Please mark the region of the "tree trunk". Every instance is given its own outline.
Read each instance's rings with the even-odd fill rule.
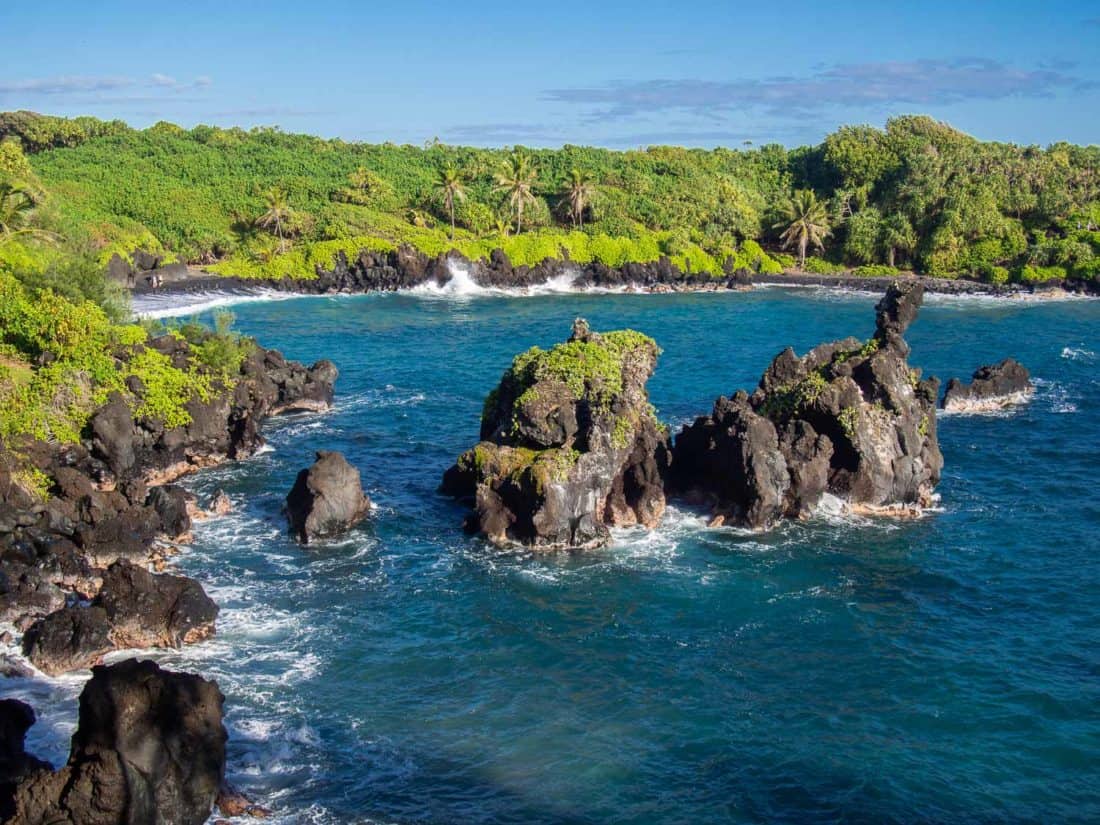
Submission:
[[[454,208],[452,203],[450,208],[451,226],[451,231],[450,238],[453,243],[455,234],[455,223]]]
[[[521,234],[522,230],[522,219],[523,205],[521,200],[517,206],[517,235]]]
[[[895,266],[895,254],[896,254],[894,245],[888,248],[888,264],[891,268]]]
[[[805,265],[807,244],[807,240],[804,236],[799,243],[799,269],[803,270]]]

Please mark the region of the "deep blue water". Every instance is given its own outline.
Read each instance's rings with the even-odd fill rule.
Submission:
[[[178,562],[223,605],[217,640],[161,659],[217,678],[227,696],[231,778],[292,822],[501,823],[952,822],[1100,821],[1100,420],[1100,302],[1070,301],[1032,305],[1001,300],[931,300],[910,332],[911,363],[945,379],[1011,354],[1030,367],[1040,386],[1031,404],[1008,416],[939,418],[945,465],[941,511],[911,523],[819,519],[760,534],[705,528],[700,515],[674,509],[657,532],[625,531],[605,551],[545,556],[500,553],[461,533],[462,509],[435,492],[441,473],[477,436],[481,401],[516,352],[566,338],[573,317],[583,314],[597,330],[632,327],[652,335],[665,350],[649,390],[661,417],[677,425],[708,410],[717,395],[753,387],[770,359],[788,343],[801,353],[818,342],[874,330],[873,296],[812,291],[765,290],[721,295],[582,295],[454,300],[397,295],[297,299],[237,306],[238,328],[304,362],[329,357],[340,367],[337,408],[329,414],[281,420],[267,427],[271,451],[189,481],[202,496],[224,486],[238,507],[232,516],[199,526],[195,548]],[[279,506],[295,475],[319,448],[342,450],[359,469],[377,509],[370,524],[338,543],[302,549],[287,540]]]

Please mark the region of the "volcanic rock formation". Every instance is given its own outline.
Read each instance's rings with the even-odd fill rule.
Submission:
[[[924,380],[907,363],[909,348],[902,336],[917,315],[924,293],[920,284],[893,284],[877,306],[876,334],[865,342],[852,338],[820,345],[801,358],[788,347],[773,360],[751,397],[741,390],[731,398],[719,397],[711,414],[684,428],[675,441],[671,487],[680,494],[712,505],[718,521],[765,529],[780,519],[808,514],[827,491],[846,501],[854,509],[903,511],[929,505],[943,464],[936,436],[935,402],[939,384],[935,378]]]
[[[609,539],[608,527],[638,524],[654,527],[665,509],[663,478],[669,455],[668,436],[654,416],[645,386],[655,367],[659,351],[652,339],[631,330],[595,334],[583,319],[576,320],[570,340],[545,351],[536,347],[516,357],[484,404],[479,444],[463,454],[445,474],[441,490],[468,502],[475,509],[466,526],[483,533],[496,545],[519,544],[542,549],[598,547]]]
[[[943,409],[950,412],[989,412],[1027,401],[1034,391],[1029,372],[1023,365],[1011,358],[1006,358],[997,364],[979,367],[973,374],[971,384],[966,384],[955,378],[949,379],[942,403]]]
[[[300,471],[293,486],[286,499],[286,513],[292,534],[302,543],[308,543],[313,539],[334,536],[346,531],[364,519],[369,514],[370,502],[362,489],[359,471],[348,463],[341,453],[318,450],[315,463],[311,467]]]

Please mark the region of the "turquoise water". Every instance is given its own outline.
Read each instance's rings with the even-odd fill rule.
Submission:
[[[237,306],[238,328],[302,361],[330,357],[341,369],[335,412],[280,421],[267,428],[271,451],[191,480],[203,495],[223,486],[238,506],[233,516],[199,526],[195,548],[179,561],[224,606],[216,641],[164,659],[217,677],[228,698],[231,779],[275,807],[285,822],[647,823],[651,822],[1100,821],[1100,425],[1100,302],[1072,301],[1032,305],[990,300],[931,299],[909,335],[913,363],[944,379],[1012,354],[1039,379],[1034,402],[1011,415],[940,418],[945,467],[940,511],[912,524],[823,518],[761,534],[706,529],[701,515],[674,508],[659,531],[623,531],[605,551],[544,557],[499,552],[461,534],[462,509],[434,492],[442,472],[477,436],[481,401],[516,352],[563,339],[578,314],[598,329],[633,327],[654,336],[665,351],[649,389],[662,418],[677,425],[708,410],[717,395],[753,386],[771,357],[789,343],[801,352],[821,341],[873,331],[873,296],[809,291],[763,290],[721,295],[585,295],[451,299],[398,295],[295,299]],[[318,448],[342,450],[360,470],[377,509],[371,524],[339,542],[303,550],[287,540],[279,506],[295,475]]]

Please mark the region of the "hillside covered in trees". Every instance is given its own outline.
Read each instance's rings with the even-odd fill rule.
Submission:
[[[59,244],[83,250],[97,262],[141,248],[234,275],[312,277],[315,264],[329,266],[336,251],[387,250],[406,242],[431,255],[454,248],[475,259],[501,246],[516,264],[569,254],[576,261],[598,260],[612,266],[668,256],[684,270],[718,273],[732,265],[767,271],[796,266],[815,273],[854,269],[857,273],[888,274],[900,267],[939,277],[973,276],[991,282],[1100,279],[1100,147],[1057,144],[1043,148],[980,141],[924,116],[891,118],[883,130],[867,126],[842,127],[818,146],[699,150],[662,146],[626,152],[566,145],[560,149],[480,149],[431,143],[422,147],[361,144],[261,129],[182,128],[165,122],[137,131],[123,123],[12,112],[0,114],[0,228],[8,242],[0,246],[0,266],[27,281],[46,276]]]

